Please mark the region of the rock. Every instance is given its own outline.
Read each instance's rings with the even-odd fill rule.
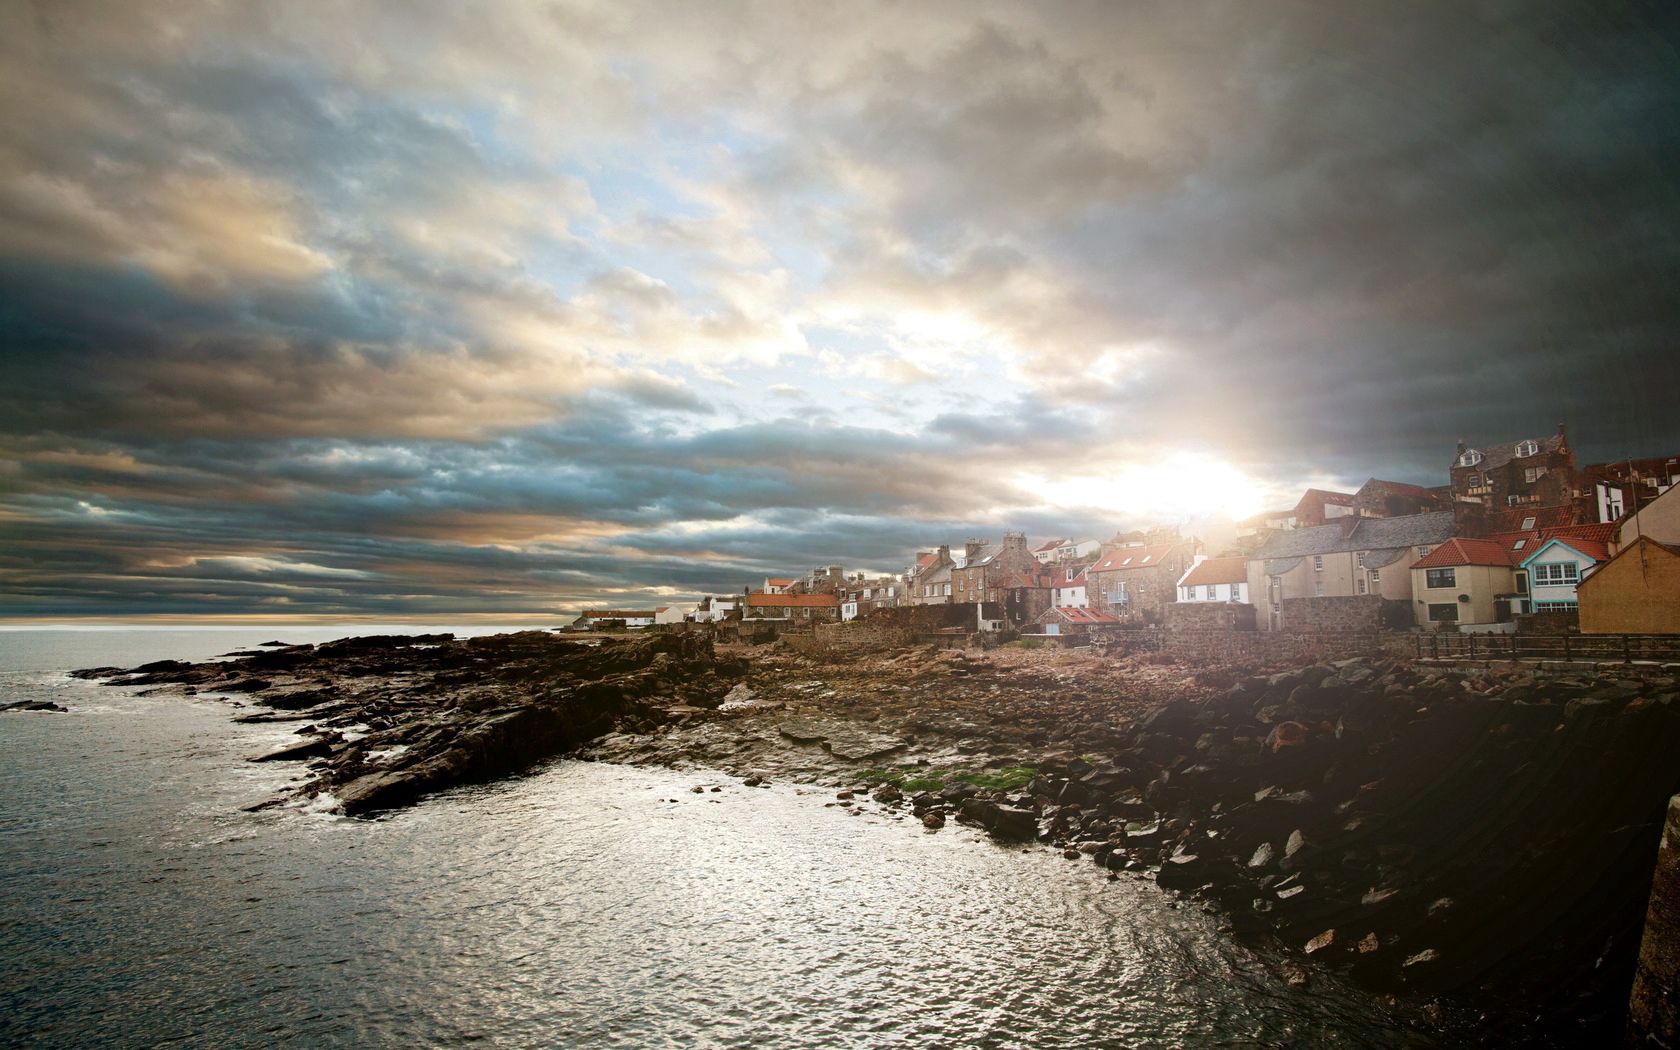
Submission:
[[[887,783],[877,787],[870,795],[876,802],[884,804],[898,802],[904,797],[901,789],[894,784]]]
[[[1306,942],[1303,950],[1309,956],[1330,950],[1336,943],[1336,931],[1332,929],[1327,929]]]
[[[945,785],[938,793],[940,798],[950,802],[961,802],[970,798],[977,794],[979,789],[973,785],[962,781],[958,781]]]
[[[1275,859],[1275,849],[1270,843],[1262,842],[1255,850],[1247,864],[1248,869],[1262,870],[1271,866]]]
[[[1162,865],[1156,881],[1163,887],[1184,889],[1199,886],[1205,881],[1208,868],[1206,861],[1198,855],[1180,846]]]
[[[855,798],[855,792],[849,789],[842,789],[836,792],[836,798],[840,800],[850,800]]]
[[[49,701],[20,701],[0,706],[0,712],[47,712],[68,713],[69,709]]]
[[[279,748],[261,755],[252,757],[247,761],[256,762],[295,761],[328,756],[332,753],[335,744],[341,742],[343,738],[339,733],[328,735]]]
[[[1286,842],[1283,859],[1288,860],[1295,858],[1307,845],[1303,832],[1298,828],[1291,832]]]
[[[1037,838],[1037,819],[1031,812],[1015,809],[1007,809],[989,801],[970,797],[962,799],[958,812],[964,817],[978,824],[998,838],[1019,841],[1030,841]]]
[[[1301,747],[1307,742],[1308,730],[1306,726],[1296,721],[1284,721],[1276,724],[1267,735],[1265,742],[1266,749],[1273,754],[1289,749]]]
[[[942,828],[945,823],[945,817],[942,812],[934,811],[929,811],[922,815],[921,820],[924,826],[930,829],[936,830]]]

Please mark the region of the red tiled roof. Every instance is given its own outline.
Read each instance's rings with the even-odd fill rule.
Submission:
[[[1555,507],[1523,507],[1495,508],[1489,511],[1486,518],[1491,532],[1509,532],[1524,531],[1522,523],[1531,517],[1535,523],[1529,528],[1542,530],[1573,525],[1577,512],[1573,506]]]
[[[584,618],[611,619],[651,618],[657,615],[653,610],[586,610],[582,614]]]
[[[1047,551],[1053,551],[1067,541],[1057,539],[1047,542],[1033,549],[1033,553],[1041,553]]]
[[[1546,536],[1537,543],[1530,543],[1522,553],[1520,560],[1525,560],[1548,543],[1555,540],[1592,559],[1596,562],[1606,562],[1609,557],[1608,544],[1603,541],[1567,536]]]
[[[1091,566],[1089,571],[1095,572],[1149,568],[1156,567],[1175,550],[1184,544],[1169,544],[1165,545],[1118,548]]]
[[[1094,624],[1101,623],[1119,623],[1123,621],[1117,615],[1093,609],[1078,607],[1056,607],[1055,612],[1072,623]]]
[[[796,581],[791,578],[767,578],[766,583],[770,586],[790,586]]]
[[[1183,585],[1188,586],[1212,584],[1230,584],[1247,582],[1247,559],[1240,557],[1208,559],[1195,566],[1182,581]]]
[[[1614,538],[1617,527],[1615,523],[1585,523],[1557,527],[1542,530],[1540,538],[1546,540],[1557,538],[1572,542],[1572,538],[1587,542],[1606,543]]]
[[[919,556],[916,566],[918,570],[927,568],[936,563],[938,557],[937,552],[930,552]]]
[[[754,593],[746,596],[745,605],[763,607],[790,607],[837,608],[840,600],[834,594],[774,594]]]
[[[1039,588],[1046,589],[1054,586],[1052,573],[1042,572],[1040,573],[1015,573],[1001,579],[998,585],[1000,589]]]
[[[1414,563],[1411,567],[1417,569],[1441,568],[1464,566],[1489,566],[1508,567],[1520,560],[1508,545],[1491,539],[1483,539],[1456,537],[1448,540]]]

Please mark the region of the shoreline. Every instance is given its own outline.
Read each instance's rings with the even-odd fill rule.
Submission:
[[[1356,658],[1262,676],[1189,669],[1144,656],[1117,660],[1074,651],[902,649],[828,664],[778,649],[715,646],[692,635],[654,635],[584,647],[554,635],[528,632],[461,642],[435,637],[268,650],[225,663],[79,672],[81,676],[181,693],[227,691],[270,709],[242,721],[300,721],[300,745],[253,759],[310,761],[313,777],[303,793],[338,792],[349,814],[404,804],[442,787],[516,773],[549,756],[724,772],[751,784],[769,780],[834,790],[830,805],[905,811],[932,833],[952,819],[984,827],[999,839],[1102,865],[1111,878],[1145,878],[1218,911],[1236,937],[1269,939],[1301,960],[1301,981],[1325,965],[1376,991],[1481,1011],[1487,1043],[1522,1038],[1567,1042],[1615,1039],[1632,969],[1663,807],[1661,757],[1680,743],[1680,706],[1671,672],[1595,680],[1497,667],[1473,674]]]

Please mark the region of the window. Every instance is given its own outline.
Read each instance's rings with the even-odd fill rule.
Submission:
[[[1538,446],[1536,442],[1532,440],[1524,440],[1518,444],[1515,450],[1515,454],[1517,458],[1525,458],[1533,456],[1538,453]]]
[[[1515,589],[1517,594],[1527,594],[1529,590],[1529,577],[1527,572],[1523,570],[1519,570],[1514,574],[1515,582]]]
[[[1321,579],[1320,580],[1315,581],[1315,596],[1320,597],[1324,596],[1325,590],[1324,583]]]
[[[1537,519],[1533,516],[1528,516],[1523,519],[1521,525],[1521,529],[1525,531],[1534,529],[1536,524]]]
[[[1359,568],[1364,569],[1365,567],[1365,561],[1367,552],[1361,551],[1357,553],[1356,561]]]
[[[1370,582],[1373,589],[1379,588],[1380,582],[1380,570],[1374,569],[1370,571]]]
[[[1525,468],[1524,475],[1525,482],[1531,484],[1537,481],[1546,474],[1546,470],[1542,467]]]
[[[1572,562],[1563,562],[1559,563],[1539,563],[1533,567],[1533,581],[1535,585],[1565,585],[1577,583],[1579,578],[1577,565]]]
[[[1527,541],[1525,537],[1524,539],[1517,539],[1513,544],[1511,549],[1514,551],[1521,551],[1526,545]]]
[[[1362,595],[1367,593],[1367,580],[1362,576],[1356,582],[1357,593]]]
[[[1438,569],[1426,569],[1426,587],[1431,588],[1440,588],[1456,586],[1456,573],[1454,568],[1442,568]]]
[[[1313,560],[1314,562],[1314,571],[1322,571],[1324,566],[1323,555],[1315,555]]]
[[[1537,601],[1535,605],[1536,611],[1565,611],[1578,609],[1578,602],[1571,600],[1558,600],[1554,601]]]
[[[1474,449],[1470,449],[1461,454],[1458,461],[1459,465],[1465,467],[1474,466],[1482,461],[1482,454]]]
[[[1434,548],[1429,545],[1421,545],[1417,547],[1418,557],[1421,558],[1427,556]]]
[[[1429,620],[1433,622],[1456,622],[1458,618],[1458,608],[1456,603],[1441,603],[1427,605]]]

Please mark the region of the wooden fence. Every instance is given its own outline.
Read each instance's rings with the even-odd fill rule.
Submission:
[[[1680,662],[1680,635],[1582,634],[1543,635],[1452,633],[1420,634],[1416,636],[1417,657],[1421,658],[1476,659],[1529,659],[1571,661]]]

